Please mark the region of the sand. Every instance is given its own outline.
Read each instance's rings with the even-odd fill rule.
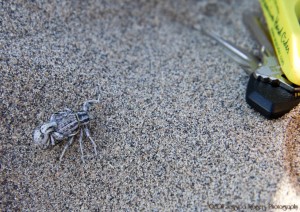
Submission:
[[[120,1],[0,1],[0,63],[1,123],[0,127],[1,175],[1,211],[21,211],[142,211],[209,211],[214,207],[227,207],[227,211],[237,210],[264,209],[271,210],[270,206],[295,205],[300,206],[298,193],[299,157],[296,150],[299,145],[299,107],[279,119],[269,121],[249,107],[245,100],[246,85],[249,78],[240,67],[223,54],[221,47],[194,28],[212,31],[250,51],[258,51],[258,46],[242,23],[242,14],[246,11],[259,11],[258,1],[227,0],[223,1]],[[84,101],[97,98],[99,94],[101,103],[94,106],[90,112],[92,118],[89,127],[98,147],[98,155],[94,156],[92,144],[84,137],[85,165],[81,161],[78,137],[67,151],[61,165],[58,160],[65,143],[46,150],[40,150],[33,144],[32,133],[34,128],[49,120],[50,115],[67,107],[76,111],[81,109]]]

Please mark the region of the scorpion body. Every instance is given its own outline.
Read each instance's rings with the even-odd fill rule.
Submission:
[[[50,122],[54,122],[58,125],[56,125],[56,129],[52,134],[55,140],[60,141],[61,141],[69,137],[77,134],[80,130],[81,126],[83,126],[89,124],[90,119],[88,113],[84,111],[76,112],[74,112],[70,110],[66,110],[66,111],[53,114],[50,119]]]
[[[82,142],[84,133],[92,143],[94,147],[95,154],[97,154],[96,145],[93,139],[91,138],[90,133],[88,126],[90,119],[88,112],[89,108],[92,103],[99,103],[99,100],[91,100],[84,102],[82,111],[75,112],[67,108],[63,111],[55,113],[51,116],[49,121],[36,128],[33,133],[33,139],[35,144],[43,149],[46,149],[59,143],[64,140],[69,139],[60,157],[60,162],[66,150],[73,142],[74,136],[80,133],[79,141],[80,145],[80,148],[82,156],[82,161],[84,162],[83,150],[83,146]]]

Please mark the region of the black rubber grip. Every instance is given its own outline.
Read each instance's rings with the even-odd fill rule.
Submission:
[[[249,105],[259,112],[264,116],[269,119],[279,118],[280,117],[288,112],[296,106],[297,106],[300,101],[300,97],[290,92],[285,89],[278,86],[274,86],[268,83],[263,82],[259,80],[255,79],[252,73],[247,86],[246,95],[246,100]]]

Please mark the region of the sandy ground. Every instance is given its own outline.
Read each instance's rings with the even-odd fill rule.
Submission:
[[[248,77],[239,66],[224,56],[219,46],[193,27],[213,31],[248,50],[257,51],[258,47],[242,23],[242,14],[246,11],[259,11],[258,1],[225,0],[221,2],[216,0],[160,1],[60,1],[0,1],[0,59],[1,123],[0,127],[1,175],[1,210],[54,211],[68,210],[111,211],[138,211],[142,210],[165,211],[210,211],[212,207],[221,206],[227,207],[224,211],[241,210],[249,211],[255,205],[257,210],[283,210],[271,206],[295,205],[300,211],[299,190],[299,161],[300,137],[298,133],[300,124],[299,107],[278,120],[267,120],[247,105],[245,95]],[[93,118],[89,127],[98,147],[98,156],[94,156],[92,145],[84,138],[85,165],[81,162],[78,136],[66,153],[60,166],[58,162],[64,143],[47,150],[38,149],[33,145],[32,133],[34,128],[50,119],[50,115],[67,107],[80,111],[85,100],[97,98],[98,93],[102,102],[93,107],[90,113]]]

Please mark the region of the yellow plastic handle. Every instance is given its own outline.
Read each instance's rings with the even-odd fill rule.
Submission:
[[[262,9],[269,29],[277,57],[282,70],[287,78],[293,83],[300,86],[300,0],[259,0]]]

